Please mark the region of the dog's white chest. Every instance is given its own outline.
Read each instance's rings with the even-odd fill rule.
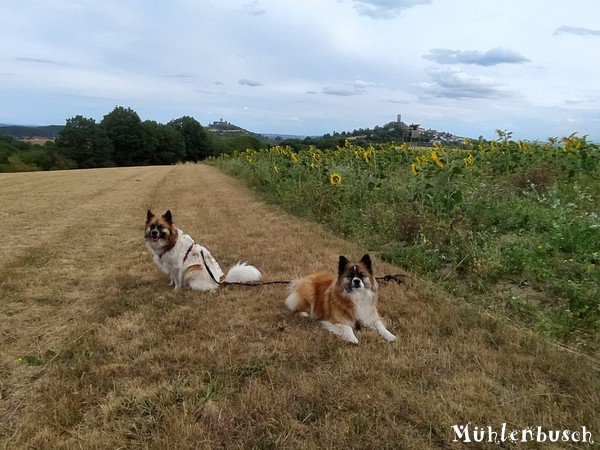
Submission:
[[[351,293],[350,296],[354,306],[354,313],[355,319],[362,323],[363,325],[367,326],[375,322],[378,318],[378,314],[374,302],[374,293],[370,290],[366,289],[362,289]]]

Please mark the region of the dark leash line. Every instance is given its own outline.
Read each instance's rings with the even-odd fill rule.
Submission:
[[[207,271],[211,278],[216,284],[221,285],[234,285],[255,287],[268,285],[283,284],[289,284],[292,280],[287,281],[283,280],[279,280],[258,282],[234,282],[218,281],[208,266],[206,261],[205,256],[203,251],[201,251],[202,260]],[[400,274],[390,275],[389,274],[384,276],[379,277],[375,277],[376,281],[386,284],[392,281],[396,282],[398,284],[404,283],[404,275]]]

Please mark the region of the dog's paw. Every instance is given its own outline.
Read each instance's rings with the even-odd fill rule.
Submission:
[[[354,345],[358,345],[359,342],[355,335],[343,335],[342,337],[345,341]]]
[[[383,335],[384,339],[389,342],[393,342],[396,341],[397,337],[394,335],[388,332],[387,334]]]
[[[354,345],[358,345],[359,342],[357,338],[356,337],[353,339],[348,339],[347,341],[352,344]]]

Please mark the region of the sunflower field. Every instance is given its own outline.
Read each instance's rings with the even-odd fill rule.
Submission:
[[[456,295],[486,308],[503,311],[539,330],[581,345],[597,344],[600,325],[600,147],[583,137],[549,138],[547,142],[513,141],[509,132],[497,130],[498,139],[491,141],[465,139],[462,145],[450,149],[436,143],[431,147],[414,147],[393,143],[375,146],[358,146],[349,141],[335,148],[321,149],[312,146],[299,150],[284,146],[235,153],[214,159],[212,163],[249,184],[269,200],[291,212],[321,223],[347,238],[362,242],[366,249],[384,259],[441,284]]]

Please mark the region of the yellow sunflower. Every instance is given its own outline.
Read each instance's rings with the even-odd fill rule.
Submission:
[[[432,159],[438,167],[443,168],[444,168],[444,164],[440,159],[436,151],[434,150],[432,151],[431,152],[431,157]]]
[[[331,185],[338,185],[342,183],[342,178],[341,174],[337,173],[331,173],[329,176],[329,181]]]
[[[474,158],[472,154],[468,154],[468,156],[464,158],[463,159],[465,167],[470,167],[474,165]]]
[[[417,176],[419,172],[417,164],[413,163],[411,165],[411,170],[414,176]]]

